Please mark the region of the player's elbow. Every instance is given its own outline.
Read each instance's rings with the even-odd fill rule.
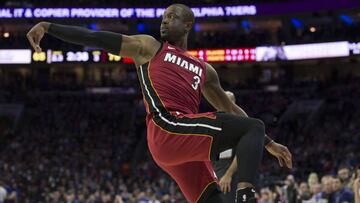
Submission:
[[[216,106],[217,111],[230,113],[234,113],[232,106],[233,105],[227,105],[223,103],[219,104]]]
[[[100,48],[105,50],[110,53],[118,55],[121,49],[122,35],[120,34],[110,32],[102,31],[91,31],[87,33],[87,35],[83,37],[86,38],[92,48],[93,47]]]
[[[124,36],[122,42],[121,50],[120,51],[120,55],[123,56],[127,57],[134,58],[141,56],[145,57],[149,55],[149,53],[147,53],[145,47],[148,46],[140,38],[132,36]]]

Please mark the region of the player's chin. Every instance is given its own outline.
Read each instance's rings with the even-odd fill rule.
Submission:
[[[166,33],[160,33],[160,35],[161,39],[167,41],[168,39],[168,34]]]

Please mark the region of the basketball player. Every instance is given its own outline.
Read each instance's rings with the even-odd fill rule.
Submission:
[[[266,136],[263,122],[257,119],[247,117],[246,113],[229,99],[220,85],[218,76],[214,68],[210,64],[191,56],[186,52],[188,35],[194,23],[194,15],[190,8],[181,4],[173,4],[165,10],[160,27],[161,42],[148,35],[135,35],[131,36],[103,31],[93,31],[80,27],[69,26],[43,22],[36,25],[28,32],[27,37],[30,43],[37,53],[41,51],[40,42],[45,33],[67,42],[92,47],[101,48],[113,54],[132,58],[136,66],[147,112],[147,136],[149,149],[156,163],[176,181],[187,200],[191,203],[222,203],[221,194],[217,187],[217,180],[210,160],[215,160],[221,151],[235,147],[238,166],[237,202],[255,202],[254,195],[254,183],[258,173],[264,145],[271,149],[273,155],[285,162],[287,166],[291,167],[291,155],[286,147],[276,143]],[[220,112],[198,114],[198,110],[201,94]]]
[[[228,202],[234,202],[235,196],[236,196],[237,174],[233,171],[235,171],[233,167],[230,167],[235,157],[236,148],[232,148],[225,151],[221,152],[219,156],[219,160],[213,162],[214,169],[218,178],[219,178],[219,184],[220,188],[223,193],[222,196],[223,202],[227,203]],[[236,101],[235,97],[233,93],[229,91],[226,91],[226,94],[231,101],[235,103]]]

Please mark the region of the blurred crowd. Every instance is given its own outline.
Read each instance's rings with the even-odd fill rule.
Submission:
[[[127,94],[114,93],[108,94],[94,94],[78,90],[58,91],[65,86],[55,86],[45,91],[32,91],[18,92],[22,97],[1,97],[2,102],[22,102],[25,107],[16,129],[2,140],[0,152],[0,202],[85,203],[126,203],[185,202],[180,190],[172,180],[156,166],[147,152],[146,144],[140,144],[145,135],[144,109],[139,92]],[[260,202],[267,203],[278,202],[291,203],[295,202],[348,203],[354,202],[354,190],[357,185],[355,168],[360,162],[360,125],[358,121],[360,110],[356,107],[360,102],[360,80],[356,78],[337,80],[333,78],[327,81],[311,81],[295,83],[291,86],[284,86],[278,91],[270,91],[254,86],[248,89],[242,85],[242,89],[236,84],[225,84],[224,88],[235,93],[238,102],[250,115],[261,118],[266,124],[268,133],[271,137],[288,146],[294,157],[294,168],[291,172],[279,168],[277,161],[265,153],[261,170],[261,176],[258,183],[260,190],[258,196]],[[301,103],[308,100],[315,101],[321,104],[319,108],[313,109],[311,113],[290,111],[293,104],[297,103],[303,109],[310,108]],[[13,94],[8,89],[15,86],[20,82],[14,79],[14,86],[8,83],[6,87],[0,88],[1,95]],[[204,111],[211,110],[205,102],[200,109]],[[127,81],[128,86],[133,82]]]
[[[324,175],[321,177],[316,173],[310,173],[307,180],[298,180],[292,175],[288,175],[283,181],[279,181],[267,187],[263,187],[258,195],[258,199],[259,203],[273,203],[277,202],[296,203],[301,203],[305,202],[310,203],[338,203],[345,202],[350,203],[355,202],[355,195],[360,196],[360,166],[358,166],[357,170],[351,171],[346,167],[340,167],[338,171],[337,175]]]
[[[6,192],[6,198],[4,202],[41,202],[45,203],[76,202],[139,202],[146,197],[155,199],[160,197],[164,200],[177,197],[182,198],[181,194],[175,184],[148,161],[137,165],[136,169],[131,169],[132,159],[137,143],[144,134],[144,124],[136,118],[136,113],[143,114],[143,112],[137,112],[137,104],[131,96],[115,94],[109,95],[98,95],[79,93],[66,93],[58,94],[53,92],[43,93],[32,93],[26,96],[25,108],[23,119],[20,123],[18,129],[4,140],[7,144],[2,146],[0,156],[0,184]],[[0,189],[0,202],[2,202],[1,195],[2,189]]]

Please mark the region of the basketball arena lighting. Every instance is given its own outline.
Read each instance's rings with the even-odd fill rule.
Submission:
[[[9,38],[10,37],[10,33],[8,32],[4,32],[3,35],[4,38]]]

